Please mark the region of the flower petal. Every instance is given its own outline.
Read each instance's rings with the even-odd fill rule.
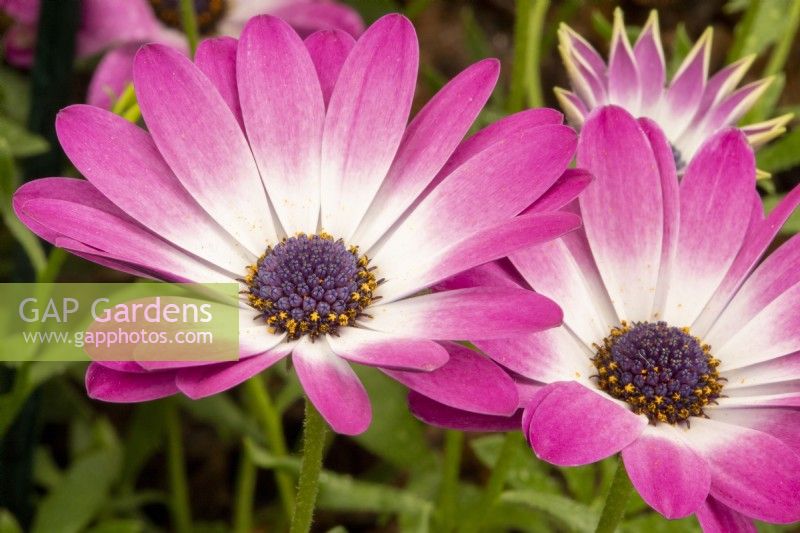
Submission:
[[[409,408],[412,414],[427,424],[432,426],[463,431],[489,432],[502,431],[513,431],[519,429],[521,420],[521,409],[510,417],[481,414],[454,408],[438,402],[414,391],[410,391],[408,398]]]
[[[292,354],[292,362],[303,389],[310,400],[336,433],[356,435],[365,431],[370,424],[372,415],[370,403],[365,388],[348,363],[333,353],[325,337],[312,342],[306,337],[299,341]]]
[[[365,326],[380,331],[402,335],[440,340],[468,340],[504,337],[559,326],[562,320],[561,308],[548,299],[529,290],[495,287],[462,289],[423,295],[369,308],[373,318],[363,322]]]
[[[286,233],[291,235],[297,232],[314,233],[318,228],[319,202],[320,150],[325,112],[325,106],[318,77],[307,48],[294,30],[285,21],[267,15],[254,18],[246,26],[241,37],[237,54],[237,79],[242,110],[248,139],[268,194]]]
[[[757,529],[752,521],[743,515],[734,511],[717,500],[712,497],[708,497],[705,503],[697,510],[696,515],[704,533],[756,533]]]
[[[678,138],[690,123],[698,109],[703,96],[707,78],[711,47],[712,32],[710,27],[698,40],[693,48],[686,57],[674,76],[665,96],[665,107],[662,111],[662,116],[667,119],[663,121],[665,133],[668,138]]]
[[[111,109],[114,104],[132,80],[133,59],[138,49],[138,45],[128,45],[115,48],[104,55],[102,59],[98,64],[91,79],[87,95],[87,103],[105,109]]]
[[[256,256],[263,253],[266,243],[277,240],[268,201],[248,144],[238,123],[220,94],[194,64],[178,52],[161,45],[146,45],[137,53],[134,63],[134,78],[138,101],[148,128],[164,159],[187,190],[216,221]]]
[[[342,330],[339,335],[329,337],[328,341],[334,353],[343,358],[357,363],[384,368],[430,371],[440,367],[447,362],[449,357],[446,350],[440,345],[430,340],[409,338],[394,336],[366,329],[349,327]]]
[[[707,498],[710,489],[711,475],[709,467],[705,460],[689,447],[680,435],[683,430],[664,424],[657,427],[648,425],[640,436],[631,444],[622,450],[622,457],[628,474],[634,486],[643,499],[657,511],[669,519],[674,519],[688,516],[695,512]]]
[[[327,106],[344,62],[355,44],[355,40],[348,33],[338,30],[322,30],[312,34],[304,41],[315,67],[319,80],[325,104]]]
[[[541,213],[549,211],[556,211],[566,206],[576,199],[581,192],[593,181],[593,177],[589,172],[582,169],[570,168],[565,170],[561,177],[523,213],[537,212]]]
[[[609,103],[621,105],[630,112],[637,115],[639,114],[641,96],[640,78],[634,53],[629,42],[622,17],[622,10],[617,8],[614,13],[614,20],[608,71],[608,81]]]
[[[326,117],[322,145],[322,226],[326,231],[349,240],[365,213],[388,171],[403,136],[415,88],[419,54],[415,31],[409,20],[400,15],[395,14],[385,16],[375,23],[360,37],[343,66],[330,100]]]
[[[236,68],[236,61],[238,41],[233,38],[224,36],[215,38],[208,38],[201,41],[196,51],[194,60],[199,70],[205,74],[216,88],[242,128],[244,127],[237,85]]]
[[[346,32],[353,36],[359,36],[364,30],[364,23],[356,10],[342,2],[294,2],[286,3],[281,7],[274,11],[275,15],[285,20],[302,36],[308,35],[318,30],[338,29]]]
[[[518,407],[519,399],[515,384],[508,374],[490,360],[477,352],[458,344],[448,342],[443,344],[450,356],[448,362],[432,372],[414,372],[394,370],[383,370],[386,374],[415,391],[435,401],[453,408],[485,415],[509,416],[514,414]]]
[[[56,128],[62,147],[76,168],[104,195],[130,216],[166,240],[235,274],[243,273],[247,265],[253,263],[255,258],[212,220],[183,187],[162,158],[149,134],[126,120],[107,111],[89,105],[75,105],[62,110],[57,117]]]
[[[136,373],[118,371],[97,363],[91,363],[87,369],[85,377],[85,384],[89,398],[116,403],[128,403],[149,401],[172,395],[179,392],[175,382],[175,371]]]
[[[731,424],[695,417],[692,421],[691,429],[683,433],[691,445],[706,458],[711,469],[712,479],[710,492],[713,497],[734,510],[754,518],[776,523],[788,523],[800,520],[800,501],[797,497],[800,492],[800,457],[777,438],[759,431]]]
[[[615,106],[608,106],[600,109],[589,118],[583,128],[578,147],[577,164],[595,175],[595,182],[580,196],[580,205],[586,233],[600,273],[620,319],[627,320],[640,320],[651,315],[657,285],[663,235],[663,204],[658,163],[648,140],[636,121],[627,111]]]
[[[623,449],[639,437],[647,425],[646,417],[636,415],[626,408],[605,396],[600,391],[596,392],[575,381],[551,383],[540,392],[541,401],[533,408],[528,435],[532,447],[538,458],[560,466],[576,466],[590,463],[606,458]]]
[[[266,353],[243,358],[237,361],[191,367],[177,370],[176,383],[181,392],[190,398],[197,399],[217,394],[234,387],[266,369],[287,356],[291,349],[283,346]]]
[[[664,92],[666,73],[666,64],[660,34],[658,12],[653,10],[647,20],[633,48],[633,52],[639,74],[639,80],[641,87],[641,109],[644,115],[649,116],[653,108],[660,100]]]
[[[690,163],[680,184],[680,225],[678,237],[678,247],[672,270],[673,274],[665,306],[664,319],[671,324],[692,325],[726,275],[743,243],[753,208],[752,196],[755,174],[754,156],[742,133],[730,128],[709,139]]]
[[[500,68],[498,61],[491,59],[476,63],[463,71],[440,90],[417,115],[408,127],[386,178],[378,191],[353,240],[365,249],[369,249],[391,226],[426,188],[441,169],[463,138],[488,99],[497,81]]]

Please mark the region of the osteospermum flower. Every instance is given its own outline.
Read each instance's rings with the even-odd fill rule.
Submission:
[[[772,83],[772,77],[753,82],[735,90],[755,58],[755,54],[745,57],[721,70],[709,78],[708,74],[713,30],[711,26],[703,33],[669,82],[666,78],[666,64],[660,37],[657,11],[652,12],[634,45],[630,45],[624,26],[621,9],[616,9],[608,64],[584,38],[564,24],[559,31],[560,50],[573,90],[555,89],[556,95],[570,122],[579,128],[593,109],[608,104],[618,105],[637,117],[646,117],[655,121],[664,132],[674,153],[679,174],[683,172],[686,163],[691,160],[700,146],[717,131],[737,123]],[[757,147],[782,134],[791,118],[790,114],[767,121],[748,125],[742,128],[752,146]]]
[[[489,359],[456,353],[457,365],[448,365],[448,351],[436,340],[501,337],[560,324],[562,313],[551,301],[528,290],[481,288],[418,295],[427,287],[462,270],[500,257],[523,245],[551,239],[579,226],[577,216],[553,211],[576,195],[586,183],[584,172],[565,170],[573,155],[577,137],[555,110],[537,109],[513,115],[459,144],[491,93],[498,76],[498,61],[482,60],[451,80],[406,127],[416,83],[419,51],[413,27],[406,18],[393,14],[378,21],[356,42],[344,31],[320,31],[303,40],[283,21],[266,15],[250,20],[239,42],[227,37],[202,42],[194,63],[168,46],[146,45],[134,59],[134,84],[148,132],[98,107],[78,105],[60,112],[56,129],[66,154],[88,181],[63,178],[42,179],[25,184],[13,197],[18,217],[41,237],[80,256],[121,271],[170,281],[227,282],[241,278],[240,361],[211,364],[155,362],[91,363],[85,379],[90,396],[116,402],[144,401],[180,392],[194,399],[224,391],[288,356],[307,395],[337,432],[358,434],[368,426],[372,412],[364,389],[347,360],[378,367],[394,378],[445,403],[494,414],[514,412],[518,399],[512,380]],[[498,392],[488,398],[477,392],[487,382]]]
[[[794,237],[755,267],[770,242],[800,200],[800,189],[796,189],[766,218],[753,185],[754,156],[742,132],[732,128],[717,133],[702,146],[678,183],[673,156],[663,133],[648,118],[637,121],[624,110],[611,105],[591,113],[581,133],[576,160],[596,177],[574,207],[582,216],[584,229],[542,246],[510,254],[515,270],[496,263],[462,274],[443,285],[449,289],[480,286],[529,287],[561,304],[565,314],[564,327],[506,340],[475,341],[478,348],[514,373],[528,390],[529,402],[521,419],[522,429],[538,457],[560,466],[584,465],[620,452],[630,478],[645,501],[669,519],[696,514],[706,531],[730,531],[752,527],[748,518],[784,523],[800,520],[800,326],[796,306],[800,283],[800,237]],[[419,395],[411,395],[412,409],[426,421],[448,426],[498,429],[521,418],[503,420],[443,407]]]
[[[141,44],[152,42],[162,43],[186,52],[186,38],[181,32],[180,0],[82,0],[81,5],[81,20],[76,39],[78,57],[84,58],[108,51],[99,64],[91,81],[87,98],[89,104],[109,108],[132,79],[133,57]],[[363,22],[356,10],[334,0],[195,0],[194,5],[200,37],[220,35],[238,37],[248,19],[258,14],[271,14],[284,19],[302,36],[324,29],[340,29],[356,37],[364,30]],[[41,0],[0,0],[0,8],[16,21],[5,37],[4,47],[7,59],[14,65],[26,67],[32,63]]]

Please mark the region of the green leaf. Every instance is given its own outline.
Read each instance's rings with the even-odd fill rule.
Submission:
[[[100,448],[81,456],[71,464],[60,483],[42,500],[34,520],[32,533],[49,533],[55,531],[62,533],[77,533],[90,524],[104,504],[113,482],[117,476],[121,461],[119,449],[109,444]]]
[[[759,168],[771,173],[778,173],[792,168],[800,164],[800,128],[797,128],[759,150],[757,154],[757,163]]]
[[[0,509],[0,533],[22,533],[22,530],[16,519],[12,513],[6,509]]]
[[[163,443],[165,432],[165,425],[164,406],[163,402],[151,402],[136,406],[128,426],[128,430],[124,440],[124,461],[121,474],[121,482],[123,486],[133,487],[142,468],[145,464],[159,449]]]
[[[629,520],[625,520],[619,529],[623,533],[638,533],[644,531],[651,533],[700,533],[701,530],[696,518],[692,517],[676,520],[668,520],[659,514],[652,512],[647,512]]]
[[[85,532],[87,533],[140,533],[145,530],[145,525],[142,521],[135,519],[112,519],[101,522]]]
[[[670,76],[674,75],[690,51],[693,45],[692,41],[688,34],[685,24],[682,22],[677,25],[674,37],[671,53],[669,57],[667,69]]]
[[[530,449],[522,441],[521,445],[524,449],[518,450],[508,475],[508,484],[516,489],[524,489],[555,493],[559,492],[560,488],[556,480],[551,474],[551,467],[535,457]],[[469,440],[469,443],[473,451],[482,464],[489,469],[493,468],[496,462],[503,444],[504,435],[489,435]]]
[[[546,513],[559,521],[565,526],[574,530],[584,532],[589,532],[593,531],[599,519],[599,514],[589,506],[581,504],[563,496],[547,493],[527,490],[505,492],[500,498],[500,502],[522,504]]]
[[[788,20],[786,14],[790,11],[791,3],[797,0],[763,0],[759,1],[751,1],[740,22],[734,30],[734,40],[730,47],[729,62],[752,53],[759,54],[779,39],[787,29]]]
[[[613,33],[613,28],[612,24],[603,14],[600,10],[594,9],[591,13],[591,22],[595,32],[605,41],[610,41]]]
[[[30,85],[27,77],[15,70],[5,67],[0,67],[0,110],[18,123],[23,123],[27,120],[30,108]]]
[[[393,0],[345,0],[346,3],[355,8],[359,12],[366,23],[370,24],[385,14],[393,12],[400,12],[401,9],[397,1]]]
[[[237,440],[242,434],[256,438],[261,435],[256,424],[246,416],[242,410],[228,395],[220,394],[198,400],[192,400],[181,396],[180,401],[182,408],[187,410],[195,419],[212,424],[225,437]]]
[[[42,137],[30,132],[21,124],[6,116],[0,115],[0,135],[6,139],[14,157],[27,157],[44,153],[49,150],[49,143]]]
[[[369,430],[353,439],[360,445],[398,468],[431,468],[434,463],[434,456],[429,447],[424,435],[424,426],[409,413],[407,405],[407,392],[405,388],[375,369],[361,366],[354,367],[372,400],[373,420]]]

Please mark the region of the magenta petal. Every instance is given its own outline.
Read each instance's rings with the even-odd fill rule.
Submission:
[[[224,391],[236,386],[273,365],[288,354],[288,350],[280,348],[267,353],[244,358],[238,361],[198,366],[187,368],[177,369],[176,383],[181,392],[192,399],[197,399],[213,395]]]
[[[305,393],[335,432],[348,435],[356,435],[365,431],[370,424],[372,415],[370,403],[365,388],[348,363],[332,352],[325,339],[321,338],[314,342],[304,338],[295,347],[292,356],[292,363]]]
[[[530,420],[529,441],[534,451],[539,458],[560,466],[577,466],[594,462],[610,456],[620,451],[639,437],[647,425],[646,417],[636,415],[626,408],[607,397],[600,391],[594,392],[576,381],[552,383],[542,390],[552,389],[533,410]]]
[[[622,455],[628,475],[637,491],[647,503],[668,519],[681,518],[692,514],[701,506],[708,496],[711,482],[711,474],[707,462],[688,446],[679,435],[680,430],[662,423],[661,427],[647,426],[642,434],[631,444],[622,450]]]
[[[118,371],[97,363],[91,363],[87,369],[85,383],[89,397],[104,401],[116,403],[128,403],[148,401],[157,399],[172,395],[179,391],[175,383],[175,371],[136,373]]]
[[[724,505],[714,498],[709,496],[702,506],[696,511],[696,515],[704,533],[756,533],[757,529],[752,520]]]
[[[481,414],[457,409],[438,402],[414,391],[410,391],[408,398],[409,408],[412,414],[427,424],[438,427],[463,431],[490,432],[519,430],[522,410],[518,410],[514,415],[507,417]]]
[[[631,320],[649,317],[652,312],[661,256],[664,221],[659,168],[649,141],[635,119],[624,109],[614,106],[607,106],[595,111],[589,118],[582,129],[577,154],[578,165],[595,175],[595,182],[580,196],[580,206],[587,237],[605,285],[620,318]]]
[[[743,134],[736,129],[726,129],[708,140],[689,164],[680,185],[680,225],[677,250],[673,267],[673,281],[670,285],[664,317],[667,321],[674,324],[692,324],[724,278],[742,245],[749,223],[753,207],[752,192],[755,175],[754,155]]]
[[[498,338],[550,328],[561,324],[563,316],[560,308],[553,301],[531,291],[523,289],[494,287],[490,288],[470,288],[423,295],[369,308],[373,318],[364,323],[372,329],[402,335],[440,340],[460,340]]]
[[[325,104],[327,106],[344,62],[355,44],[355,40],[347,33],[339,30],[324,30],[313,33],[305,39],[305,43],[316,69],[322,91]]]
[[[500,69],[499,61],[491,59],[473,64],[449,82],[425,105],[408,126],[391,167],[354,239],[367,249],[396,221],[427,187],[441,169],[468,131],[489,97],[497,81]]]
[[[98,53],[109,47],[123,43],[166,41],[172,46],[186,48],[178,31],[167,31],[155,15],[149,2],[144,0],[82,0],[81,25],[77,41],[78,57],[84,57]]]
[[[201,41],[195,54],[195,63],[201,72],[205,74],[216,88],[241,126],[244,128],[236,78],[236,70],[237,40],[230,37],[207,38]]]
[[[519,275],[511,264],[506,261],[494,261],[462,272],[443,281],[435,285],[434,289],[438,291],[476,287],[492,287],[497,286],[511,288],[527,288],[526,284]]]
[[[633,51],[640,77],[642,109],[647,109],[658,102],[663,95],[666,75],[666,66],[663,49],[661,42],[657,11],[653,11],[634,45]]]
[[[677,71],[666,93],[665,100],[666,109],[662,111],[670,117],[669,129],[666,133],[668,137],[674,138],[681,134],[694,117],[702,100],[706,83],[710,57],[711,37],[711,31],[706,31],[697,42]]]
[[[440,367],[447,362],[449,357],[446,350],[441,345],[429,340],[398,337],[362,328],[344,328],[339,335],[329,337],[328,341],[334,353],[345,359],[362,364],[384,368],[430,371]]]
[[[267,192],[285,231],[290,234],[297,232],[314,233],[317,229],[319,207],[320,151],[325,113],[325,105],[314,64],[304,43],[286,22],[272,16],[261,16],[250,20],[243,31],[239,44],[237,60],[237,76],[241,106],[249,142]]]
[[[566,170],[552,186],[552,187],[536,200],[524,213],[537,212],[542,212],[559,210],[573,201],[593,181],[593,177],[588,171],[581,169],[571,168]]]
[[[713,497],[734,510],[754,518],[775,523],[789,523],[800,520],[800,457],[788,446],[772,435],[755,430],[714,420],[697,418],[692,420],[692,428],[684,433],[690,444],[704,456],[711,468],[712,478],[710,493]]]
[[[308,35],[315,31],[336,29],[341,30],[355,37],[359,36],[364,30],[364,23],[356,10],[344,3],[331,1],[313,2],[290,2],[274,11],[275,15],[285,20],[302,36]]]
[[[410,110],[416,83],[419,55],[418,44],[413,26],[407,18],[397,14],[389,14],[377,21],[359,38],[344,64],[330,99],[326,116],[322,147],[322,197],[321,224],[327,231],[347,239],[352,236],[388,171],[404,133]]]
[[[629,42],[620,11],[615,11],[613,33],[610,48],[610,54],[608,70],[608,85],[609,103],[621,105],[637,114],[640,106],[641,93],[640,86],[640,76],[634,54]]]
[[[95,70],[90,83],[87,98],[88,104],[110,110],[114,104],[133,78],[132,68],[134,55],[138,49],[138,45],[119,46],[105,54]]]
[[[442,344],[447,350],[450,356],[449,361],[439,368],[431,372],[415,372],[392,370],[384,370],[385,373],[415,391],[435,401],[456,409],[487,415],[509,416],[514,414],[519,404],[517,389],[511,377],[497,365],[477,352],[455,343],[447,342]]]
[[[209,79],[189,60],[180,53],[166,46],[150,44],[141,48],[134,61],[134,80],[139,104],[147,126],[162,156],[186,189],[213,218],[251,252],[257,256],[263,253],[265,241],[275,242],[276,236],[268,200],[249,146],[239,124],[225,101]]]

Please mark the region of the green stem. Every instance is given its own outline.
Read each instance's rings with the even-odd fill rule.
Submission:
[[[244,389],[253,410],[261,422],[267,444],[271,452],[277,457],[282,458],[288,456],[287,448],[282,421],[279,413],[267,390],[262,376],[256,375],[245,383]],[[293,477],[287,472],[276,470],[275,475],[281,501],[287,519],[292,516],[294,505]]]
[[[445,434],[444,451],[444,460],[442,468],[442,476],[439,500],[439,512],[443,531],[449,531],[453,530],[456,520],[457,505],[459,484],[460,468],[464,436],[463,432],[447,430]]]
[[[470,514],[469,519],[465,521],[463,529],[465,533],[479,532],[483,520],[499,497],[505,485],[512,466],[516,457],[522,433],[514,432],[507,433],[498,457],[479,501]]]
[[[319,485],[319,479],[322,468],[323,456],[327,424],[308,398],[306,399],[303,445],[303,455],[301,461],[297,494],[291,525],[290,533],[306,533],[310,531]]]
[[[625,469],[624,463],[621,457],[618,460],[618,466],[612,484],[610,488],[596,529],[596,533],[613,533],[617,528],[623,518],[628,501],[633,491],[633,487]]]
[[[65,250],[61,248],[52,248],[48,255],[46,263],[42,271],[37,272],[36,281],[39,283],[51,283],[55,281],[63,265],[67,258],[67,254]]]
[[[199,39],[199,35],[195,9],[193,0],[180,0],[180,8],[182,28],[185,35],[186,35],[191,57],[194,57],[195,51],[196,51]]]
[[[192,529],[185,465],[185,461],[179,413],[176,402],[169,401],[166,413],[167,421],[168,459],[168,468],[170,481],[171,508],[174,531],[181,533],[189,533]]]
[[[788,20],[786,29],[782,35],[780,40],[774,47],[768,63],[764,72],[764,76],[774,75],[782,71],[786,63],[800,23],[800,0],[794,0],[787,16]]]
[[[251,458],[249,453],[243,446],[242,448],[237,483],[234,514],[234,525],[233,530],[237,533],[250,533],[252,530],[253,498],[256,485],[256,467]]]
[[[734,32],[734,38],[729,50],[726,63],[731,63],[739,59],[744,55],[745,45],[749,35],[751,34],[754,23],[760,9],[761,0],[751,0],[739,23],[738,23]]]
[[[549,0],[517,0],[517,9],[514,39],[514,58],[512,67],[510,96],[508,102],[508,112],[520,111],[527,106],[534,107],[541,106],[543,102],[540,74],[540,65],[541,47],[545,17],[549,6]]]

